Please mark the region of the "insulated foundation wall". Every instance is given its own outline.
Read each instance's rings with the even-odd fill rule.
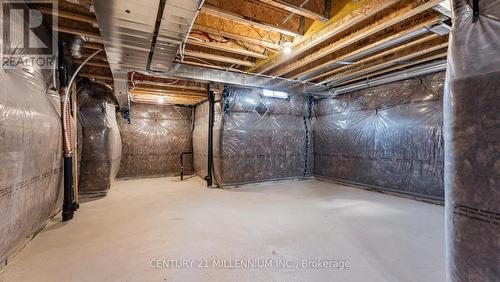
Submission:
[[[500,61],[500,0],[479,0],[479,18],[474,22],[471,8],[463,1],[454,0],[452,4],[454,17],[449,49],[447,85],[444,107],[446,161],[445,170],[447,243],[447,268],[449,281],[481,281],[487,282],[500,281]]]
[[[218,186],[228,186],[258,182],[291,179],[301,179],[312,174],[313,154],[312,156],[312,129],[311,125],[312,109],[312,100],[305,96],[295,96],[288,99],[283,99],[264,97],[261,90],[232,87],[226,87],[216,108],[214,134],[214,176]],[[197,107],[195,117],[195,169],[200,176],[206,176],[206,132],[208,121],[208,102]]]
[[[138,177],[176,175],[180,174],[180,154],[184,152],[192,152],[193,148],[192,143],[192,108],[186,107],[179,107],[171,105],[156,105],[150,104],[132,103],[130,108],[131,120],[131,124],[128,124],[126,120],[119,118],[118,122],[122,138],[122,154],[120,168],[118,173],[118,177]],[[184,169],[184,174],[193,174],[193,159],[192,155],[186,155],[183,157]]]
[[[318,101],[316,109],[317,118],[314,124],[314,174],[321,177],[350,182],[415,195],[440,199],[444,198],[443,172],[444,151],[442,129],[442,101],[444,78],[444,73],[436,74],[380,86],[343,95],[333,99]]]
[[[82,135],[81,146],[82,146],[79,183],[79,194],[85,198],[90,198],[104,196],[110,188],[111,184],[116,176],[119,168],[121,156],[121,138],[116,119],[115,102],[113,95],[112,90],[103,84],[92,82],[87,79],[82,79],[78,84],[78,96],[77,100],[79,109],[78,117],[82,130]]]
[[[57,213],[62,206],[62,126],[59,113],[59,95],[49,90],[52,79],[50,70],[45,70],[33,67],[28,71],[20,68],[8,68],[4,66],[0,73],[0,270],[6,263],[7,259],[13,255]],[[4,53],[4,59],[8,56],[15,61],[29,59],[23,48],[23,38],[12,36],[8,39],[5,31],[2,35],[0,46],[14,46],[12,53]],[[36,32],[39,37],[46,38],[46,33]],[[16,30],[22,30],[22,26],[14,27],[10,26]],[[2,3],[4,10],[9,5]],[[19,18],[13,23],[22,23]]]
[[[209,101],[200,104],[195,107],[194,113],[193,144],[193,152],[194,170],[197,175],[203,178],[207,176],[208,162],[208,146],[209,106]],[[213,170],[216,171],[215,176],[215,183],[221,183],[220,174],[220,139],[222,132],[222,114],[220,105],[220,101],[214,104],[214,117],[213,136],[214,166]],[[220,100],[219,96],[216,100]]]

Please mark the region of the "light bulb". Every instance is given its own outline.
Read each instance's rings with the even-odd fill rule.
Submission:
[[[283,50],[284,54],[288,55],[289,54],[292,52],[292,43],[290,42],[285,42],[283,45]]]

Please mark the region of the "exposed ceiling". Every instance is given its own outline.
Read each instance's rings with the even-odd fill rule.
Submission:
[[[65,34],[86,36],[91,39],[84,46],[84,56],[99,48],[106,47],[106,53],[90,61],[81,75],[112,83],[114,69],[127,69],[130,92],[134,97],[144,96],[146,100],[161,95],[164,102],[186,104],[194,104],[204,99],[206,94],[206,84],[192,81],[147,76],[139,72],[147,70],[168,70],[172,65],[184,65],[242,73],[258,74],[289,79],[299,83],[306,82],[324,87],[335,88],[386,75],[390,73],[446,58],[448,39],[447,30],[449,6],[443,0],[338,0],[206,0],[198,13],[199,1],[187,0],[95,1],[98,22],[93,11],[84,7],[93,3],[88,0],[75,4],[59,0],[59,31]],[[155,18],[162,6],[174,5],[176,10],[164,9],[158,24]],[[155,27],[159,24],[160,30],[155,38]],[[79,64],[85,58],[74,61]],[[148,57],[152,65],[148,69]]]

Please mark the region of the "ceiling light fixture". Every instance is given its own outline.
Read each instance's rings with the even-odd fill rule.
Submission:
[[[292,52],[292,43],[288,41],[286,42],[284,42],[283,46],[283,50],[284,54],[288,55],[289,54]]]

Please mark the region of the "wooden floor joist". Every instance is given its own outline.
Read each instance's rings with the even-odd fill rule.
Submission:
[[[175,104],[194,105],[207,98],[199,97],[182,97],[175,95],[170,95],[166,94],[164,95],[150,94],[146,93],[133,93],[131,96],[131,100],[134,102],[146,102],[157,104]],[[161,99],[160,101],[160,97],[162,97]]]
[[[188,90],[201,91],[206,91],[206,86],[201,86],[203,85],[198,86],[191,84],[185,85],[187,84],[169,84],[160,82],[144,80],[135,80],[134,83],[139,86],[145,85],[156,86],[174,88],[180,88]]]
[[[201,12],[224,19],[228,20],[249,26],[252,26],[259,29],[267,31],[278,32],[283,34],[292,36],[296,37],[302,35],[300,33],[280,27],[276,25],[273,25],[252,19],[245,17],[241,15],[230,12],[208,4],[204,4],[201,10]]]
[[[235,54],[247,56],[251,57],[256,58],[266,59],[268,57],[266,55],[241,48],[236,48],[232,46],[228,46],[223,43],[211,42],[204,42],[191,39],[190,38],[187,42],[191,45],[202,47],[210,49],[222,51]]]
[[[157,94],[167,94],[172,95],[187,96],[191,97],[193,96],[206,97],[206,93],[195,92],[191,91],[184,91],[177,89],[168,89],[160,88],[144,87],[138,86],[138,87],[131,89],[130,90],[131,94],[132,92],[136,93],[145,92]]]
[[[274,42],[268,40],[249,37],[241,35],[220,30],[210,27],[194,24],[193,26],[193,30],[196,30],[217,36],[224,37],[240,41],[252,44],[261,46],[267,48],[276,49],[274,50],[280,49],[280,45]]]
[[[106,63],[93,61],[91,60],[86,63],[87,66],[92,66],[105,68],[109,68],[109,64]],[[78,65],[83,63],[84,61],[84,59],[73,59],[73,62]]]
[[[103,75],[88,73],[79,73],[78,75],[82,77],[92,78],[104,80],[108,81],[112,81],[113,79],[113,77],[111,76]]]
[[[386,37],[382,39],[375,38],[372,42],[368,41],[366,45],[362,46],[361,48],[356,44],[352,44],[352,50],[344,55],[332,58],[325,58],[326,62],[313,66],[315,67],[308,68],[300,72],[295,73],[289,78],[295,79],[300,77],[311,73],[316,72],[329,66],[333,66],[335,63],[344,61],[351,57],[358,55],[367,50],[373,49],[386,43],[399,38],[404,37],[413,32],[420,29],[434,24],[439,22],[440,18],[438,15],[431,17],[430,19],[404,29],[396,33]],[[328,76],[323,73],[309,78],[304,81],[313,81],[326,76]]]
[[[323,22],[329,20],[323,15],[306,9],[299,6],[296,6],[282,0],[259,0],[259,1],[278,8],[289,12],[292,13],[306,17],[314,20],[321,21]]]
[[[256,67],[247,70],[251,72],[264,73],[276,67],[292,60],[299,55],[327,40],[336,34],[346,30],[365,19],[399,2],[398,0],[370,0],[363,6],[356,9],[347,15],[338,20],[334,19],[330,20],[327,26],[309,37],[305,37],[298,41],[294,42],[292,52],[289,54],[280,53],[256,65]]]
[[[432,33],[416,40],[411,41],[408,43],[400,45],[377,54],[358,61],[352,65],[348,65],[341,67],[337,68],[326,73],[325,74],[326,77],[331,77],[341,73],[344,75],[346,70],[353,72],[352,71],[357,69],[362,68],[366,65],[368,65],[372,62],[376,62],[377,60],[381,61],[387,59],[387,55],[397,54],[402,51],[409,51],[413,50],[412,48],[435,39],[440,36],[436,34]],[[322,81],[327,82],[326,79]]]
[[[89,42],[86,42],[83,47],[87,49],[97,50],[104,49],[104,46],[103,45]]]
[[[376,77],[380,75],[386,74],[393,71],[398,70],[412,66],[413,66],[431,61],[444,58],[448,55],[446,51],[433,55],[414,60],[410,63],[402,65],[398,65],[386,68],[376,72],[371,73],[365,76],[359,77],[354,78],[350,80],[342,82],[337,86],[340,86],[356,82],[362,80],[370,79]]]
[[[417,57],[425,55],[430,53],[447,47],[448,43],[447,41],[437,45],[434,45],[429,43],[424,44],[418,49],[409,53],[409,55],[407,51],[405,55],[400,56],[397,52],[392,55],[393,59],[389,59],[383,58],[378,60],[378,62],[365,68],[355,69],[345,72],[334,75],[322,81],[321,83],[336,85],[343,82],[359,76],[371,73],[394,65],[406,61],[411,60]]]
[[[368,57],[362,60],[358,60],[354,65],[340,67],[330,70],[315,77],[310,79],[309,81],[317,81],[326,77],[330,77],[336,73],[338,73],[345,69],[351,68],[356,65],[361,65],[365,62],[375,60],[388,54],[393,53],[405,49],[412,48],[412,47],[427,41],[432,40],[440,36],[432,33],[419,39],[411,41],[407,43],[400,45],[377,54],[373,56]]]
[[[272,72],[271,75],[276,76],[282,76],[296,69],[317,61],[326,56],[338,50],[383,30],[430,9],[440,3],[443,0],[423,0],[419,1],[411,1],[400,8],[392,11],[381,20],[372,23],[364,28],[353,33],[353,34],[307,55],[302,58],[284,66]]]
[[[228,71],[238,72],[242,72],[242,70],[234,68],[221,66],[210,64],[202,63],[193,61],[189,61],[185,60],[177,63],[180,63],[188,65],[203,67],[207,68],[223,70]]]
[[[81,30],[79,30],[72,28],[58,26],[54,26],[53,29],[59,32],[71,34],[76,35],[81,35],[85,36],[90,37],[96,40],[101,41],[101,37],[100,34],[92,32]]]
[[[43,7],[39,7],[37,8],[41,13],[45,14],[52,15],[71,20],[81,22],[85,22],[93,25],[97,24],[97,20],[94,18],[87,16],[58,9],[59,10],[55,10],[51,8]]]
[[[187,50],[185,50],[184,55],[202,59],[207,60],[216,61],[226,63],[239,65],[246,66],[252,66],[255,64],[254,63],[250,61],[237,59],[235,58],[218,55],[211,54],[202,52]]]

